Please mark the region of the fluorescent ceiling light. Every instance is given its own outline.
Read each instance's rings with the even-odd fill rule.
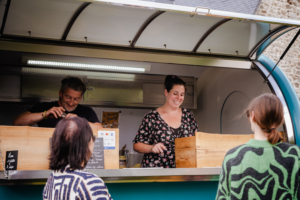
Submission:
[[[27,63],[28,65],[39,66],[53,67],[72,68],[81,69],[96,70],[113,71],[130,72],[134,72],[143,73],[146,71],[150,71],[151,66],[145,67],[137,67],[119,66],[111,65],[91,64],[82,63],[64,62],[49,61],[35,60],[28,60]]]

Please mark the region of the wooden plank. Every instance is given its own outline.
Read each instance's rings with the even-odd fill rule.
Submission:
[[[195,168],[196,166],[196,137],[194,136],[190,137],[182,138],[176,138],[175,141],[175,156],[176,168]]]
[[[5,160],[6,151],[18,150],[18,170],[45,170],[49,169],[49,160],[48,160],[50,153],[50,142],[49,138],[51,138],[54,130],[54,128],[45,128],[22,126],[0,126],[0,147],[4,160]],[[119,129],[108,129],[111,131],[116,131],[116,146],[115,150],[104,150],[104,161],[105,169],[119,169]],[[94,135],[97,137],[98,135],[98,130],[93,130]],[[3,170],[2,164],[0,164],[0,170]],[[106,129],[98,129],[101,130],[108,130]]]
[[[249,135],[238,135],[216,134],[211,134],[199,132],[198,132],[194,135],[196,135],[196,144],[197,168],[208,167],[221,167],[222,165],[223,160],[225,156],[228,151],[229,150],[235,147],[246,143],[251,139],[253,139],[254,135],[253,134]]]
[[[6,151],[18,150],[18,162],[17,169],[20,170],[48,169],[49,163],[48,159],[50,152],[50,144],[49,139],[52,135],[54,129],[46,128],[40,128],[24,126],[15,127],[11,126],[0,126],[0,132],[1,148],[2,154],[5,160]]]

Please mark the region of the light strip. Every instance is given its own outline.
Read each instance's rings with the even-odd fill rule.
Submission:
[[[145,72],[146,69],[142,67],[132,67],[118,66],[106,65],[90,64],[78,63],[62,62],[46,61],[32,60],[28,60],[27,63],[29,65],[42,66],[46,66],[70,68],[74,68],[91,69],[103,70],[116,71],[138,72]]]

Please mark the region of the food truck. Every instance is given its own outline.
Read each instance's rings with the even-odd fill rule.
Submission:
[[[215,141],[219,140],[220,135],[249,135],[251,131],[246,116],[240,116],[250,101],[258,95],[269,92],[278,96],[284,107],[284,123],[280,129],[287,142],[300,145],[300,109],[298,97],[286,76],[276,64],[263,54],[265,49],[284,34],[298,29],[300,21],[282,19],[213,10],[201,7],[189,7],[143,1],[101,0],[82,1],[68,0],[5,0],[0,2],[0,106],[1,110],[0,119],[0,194],[2,199],[41,199],[43,187],[51,171],[44,168],[50,149],[49,139],[54,129],[22,126],[16,127],[12,123],[15,117],[37,103],[57,100],[61,79],[68,75],[80,77],[88,87],[80,104],[91,106],[101,120],[104,112],[114,112],[119,114],[117,127],[108,129],[116,131],[115,145],[113,150],[105,150],[104,155],[105,168],[89,170],[105,180],[113,199],[195,199],[215,199],[220,171],[220,166],[210,167],[205,166],[192,168],[159,169],[129,168],[119,169],[119,151],[126,143],[127,149],[132,150],[132,142],[144,115],[152,109],[164,104],[163,83],[165,75],[177,75],[187,83],[187,90],[182,107],[190,109],[194,114],[201,132],[215,134]],[[19,150],[18,164],[17,170],[4,170],[6,151]],[[135,154],[135,164],[141,162],[142,154]],[[30,156],[33,150],[38,156]]]

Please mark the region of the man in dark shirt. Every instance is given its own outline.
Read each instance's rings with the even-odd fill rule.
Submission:
[[[86,87],[82,81],[78,77],[74,77],[68,76],[61,81],[61,88],[59,92],[59,101],[40,103],[35,105],[27,111],[19,115],[14,121],[14,125],[21,126],[33,125],[37,123],[39,127],[55,127],[58,122],[63,118],[77,117],[77,116],[85,118],[89,123],[92,129],[103,128],[96,114],[92,108],[83,105],[79,105],[83,95],[86,90]]]

